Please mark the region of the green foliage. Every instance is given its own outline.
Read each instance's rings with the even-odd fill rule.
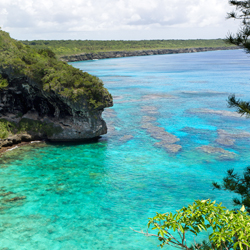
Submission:
[[[227,175],[223,180],[222,184],[217,184],[219,183],[213,182],[214,189],[215,188],[220,190],[224,190],[236,193],[240,196],[240,200],[239,198],[234,198],[233,201],[235,206],[245,206],[246,210],[250,213],[250,166],[245,169],[245,170],[242,177],[238,174],[236,172],[235,174],[233,169],[231,169],[227,171]]]
[[[41,48],[37,49],[26,46],[20,42],[10,38],[8,33],[0,30],[0,70],[9,75],[13,74],[15,76],[20,75],[25,76],[39,84],[41,88],[46,91],[53,91],[69,99],[74,102],[85,99],[91,108],[102,108],[106,106],[112,97],[104,87],[102,81],[96,77],[73,67],[64,62],[57,60],[54,52],[47,48]],[[6,81],[0,79],[0,86],[6,86]],[[82,102],[82,106],[86,104]]]
[[[28,118],[22,118],[18,125],[18,131],[21,132],[29,132],[39,134],[37,133],[43,134],[49,136],[53,136],[51,135],[56,134],[62,132],[62,131],[61,127],[56,127],[51,123],[47,123],[36,120],[26,119]]]
[[[229,4],[234,7],[235,7],[235,10],[229,13],[228,14],[227,18],[231,18],[241,20],[241,24],[238,33],[234,34],[229,33],[225,41],[229,44],[240,46],[245,49],[246,53],[250,53],[250,43],[249,39],[250,33],[250,2],[249,0],[241,1],[233,0],[229,0]],[[237,112],[248,117],[250,117],[250,102],[243,101],[239,99],[237,101],[234,94],[228,97],[228,103],[229,107],[233,107],[237,109]]]
[[[52,136],[53,134],[57,134],[61,132],[63,132],[62,131],[61,127],[57,126],[57,127],[53,125],[55,124],[49,123],[47,123],[35,120],[27,119],[28,118],[23,118],[18,124],[11,122],[10,122],[5,119],[0,119],[0,137],[1,139],[5,139],[12,134],[16,134],[25,132],[38,134],[48,136]]]
[[[157,230],[158,234],[152,234],[141,232],[147,236],[154,236],[158,238],[161,243],[160,246],[169,245],[181,249],[191,250],[192,249],[241,249],[249,249],[250,245],[250,217],[247,212],[244,211],[244,207],[239,211],[236,212],[228,210],[220,204],[206,200],[201,201],[197,200],[193,204],[176,211],[175,215],[170,212],[163,214],[158,213],[154,218],[149,218],[148,227],[153,230]],[[186,240],[187,234],[195,236],[204,231],[207,231],[209,238],[209,243],[198,244],[194,243],[192,247],[188,247]]]
[[[229,13],[228,14],[227,18],[231,18],[241,20],[240,30],[235,34],[229,34],[226,40],[229,44],[233,44],[238,46],[242,46],[246,51],[248,53],[250,53],[250,42],[248,38],[249,38],[250,34],[250,20],[249,22],[250,16],[250,2],[249,0],[241,1],[230,0],[229,3],[231,6],[235,7],[235,10]]]
[[[51,50],[47,48],[43,49],[38,49],[38,53],[41,55],[45,56],[46,57],[54,58],[55,59],[56,58],[56,54]]]
[[[0,73],[0,90],[4,88],[8,87],[8,80],[4,78],[3,77]]]
[[[7,137],[15,131],[17,127],[15,123],[10,122],[4,119],[0,119],[0,138],[3,139],[7,138]]]
[[[243,101],[239,99],[236,99],[234,94],[228,97],[228,107],[233,108],[231,107],[236,108],[236,110],[239,114],[244,115],[249,118],[250,116],[250,102]]]
[[[230,46],[221,39],[211,39],[207,40],[203,39],[199,39],[195,40],[149,40],[131,41],[113,40],[109,41],[89,40],[44,40],[26,41],[22,41],[22,43],[31,47],[39,49],[44,49],[48,48],[52,50],[57,56],[77,54],[84,53],[92,53],[114,51],[128,51],[141,50],[164,49],[178,49],[182,48],[205,47],[221,47]]]

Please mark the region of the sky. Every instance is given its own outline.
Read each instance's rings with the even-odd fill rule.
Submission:
[[[61,39],[102,40],[133,40],[156,39],[204,39],[225,38],[229,31],[234,33],[238,30],[239,22],[234,20],[227,20],[226,15],[231,9],[227,0],[0,0],[0,27],[5,31],[9,32],[12,38],[23,40],[36,40],[40,39],[47,40]]]

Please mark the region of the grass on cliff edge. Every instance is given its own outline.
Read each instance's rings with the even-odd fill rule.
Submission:
[[[8,121],[5,119],[0,119],[0,139],[4,139],[8,138],[8,136],[25,132],[39,134],[47,136],[52,136],[53,134],[57,134],[63,131],[60,126],[54,126],[54,124],[50,123],[43,122],[35,120],[28,119],[26,118],[22,118],[18,124]]]
[[[21,41],[22,43],[34,48],[40,49],[44,49],[49,48],[58,56],[86,53],[108,52],[111,51],[129,51],[142,50],[165,49],[179,49],[188,48],[221,47],[228,47],[233,46],[225,43],[223,39],[197,39],[195,40],[149,40],[131,41],[113,40],[109,41],[89,40],[47,40]]]
[[[104,87],[103,83],[100,79],[87,73],[73,67],[64,62],[57,60],[54,52],[47,48],[35,48],[25,45],[19,41],[12,39],[7,32],[0,30],[0,90],[7,87],[12,78],[22,76],[26,76],[31,80],[37,83],[43,90],[48,92],[53,91],[75,102],[86,100],[88,105],[93,108],[101,108],[106,107],[112,97]]]

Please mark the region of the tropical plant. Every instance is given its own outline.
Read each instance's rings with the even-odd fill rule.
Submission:
[[[233,202],[235,206],[242,206],[244,205],[248,213],[249,212],[250,214],[250,166],[245,169],[245,170],[242,177],[238,174],[234,172],[234,168],[227,171],[227,175],[223,180],[222,184],[218,184],[217,182],[213,182],[214,189],[215,188],[220,190],[224,190],[228,191],[233,192],[239,195],[239,198],[235,198],[234,197]]]
[[[246,53],[250,53],[250,43],[249,39],[250,33],[250,1],[248,0],[242,1],[234,0],[230,0],[229,3],[231,6],[235,7],[235,10],[229,13],[228,14],[227,18],[231,19],[236,19],[241,21],[239,31],[235,34],[234,34],[229,33],[228,37],[227,35],[226,41],[227,43],[236,45],[241,47],[245,49]],[[248,117],[250,117],[250,102],[243,101],[235,98],[235,95],[230,95],[228,99],[228,105],[229,107],[233,107],[237,109],[237,112]]]
[[[226,40],[228,43],[243,47],[246,51],[248,53],[250,53],[250,42],[248,39],[250,35],[250,1],[248,0],[242,1],[234,0],[230,0],[229,3],[231,6],[235,7],[235,10],[229,13],[228,12],[227,18],[229,19],[233,18],[234,19],[241,20],[240,28],[238,32],[234,34],[229,33],[229,34]]]
[[[222,206],[222,203],[218,204],[209,200],[196,200],[193,204],[176,211],[175,215],[169,212],[163,214],[159,213],[154,217],[149,219],[148,228],[154,230],[158,230],[157,234],[152,234],[148,232],[138,231],[148,237],[152,236],[158,238],[161,243],[160,246],[162,247],[166,245],[181,249],[191,250],[194,249],[203,249],[224,250],[235,249],[246,250],[250,249],[250,217],[243,206],[238,212],[231,211]],[[196,238],[200,233],[204,231],[208,233],[209,242],[204,242],[200,244],[196,243],[195,240],[191,247],[187,241],[187,237],[192,235]]]

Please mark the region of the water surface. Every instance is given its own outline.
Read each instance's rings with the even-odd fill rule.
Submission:
[[[221,181],[227,169],[234,168],[241,173],[249,163],[250,120],[237,116],[227,105],[226,101],[229,94],[234,93],[239,97],[247,100],[250,95],[249,74],[250,58],[241,50],[233,50],[186,54],[163,55],[89,61],[70,63],[74,66],[97,76],[102,79],[114,98],[114,107],[106,110],[103,115],[108,125],[109,131],[98,143],[84,144],[34,144],[11,151],[0,158],[0,249],[34,249],[39,250],[56,249],[115,249],[147,250],[158,249],[156,239],[148,238],[134,232],[129,228],[146,229],[147,219],[155,215],[156,211],[161,212],[174,211],[198,199],[210,199],[222,202],[226,206],[232,208],[231,199],[234,195],[213,190],[211,185],[212,181]],[[21,197],[20,200],[10,201],[15,197]]]

